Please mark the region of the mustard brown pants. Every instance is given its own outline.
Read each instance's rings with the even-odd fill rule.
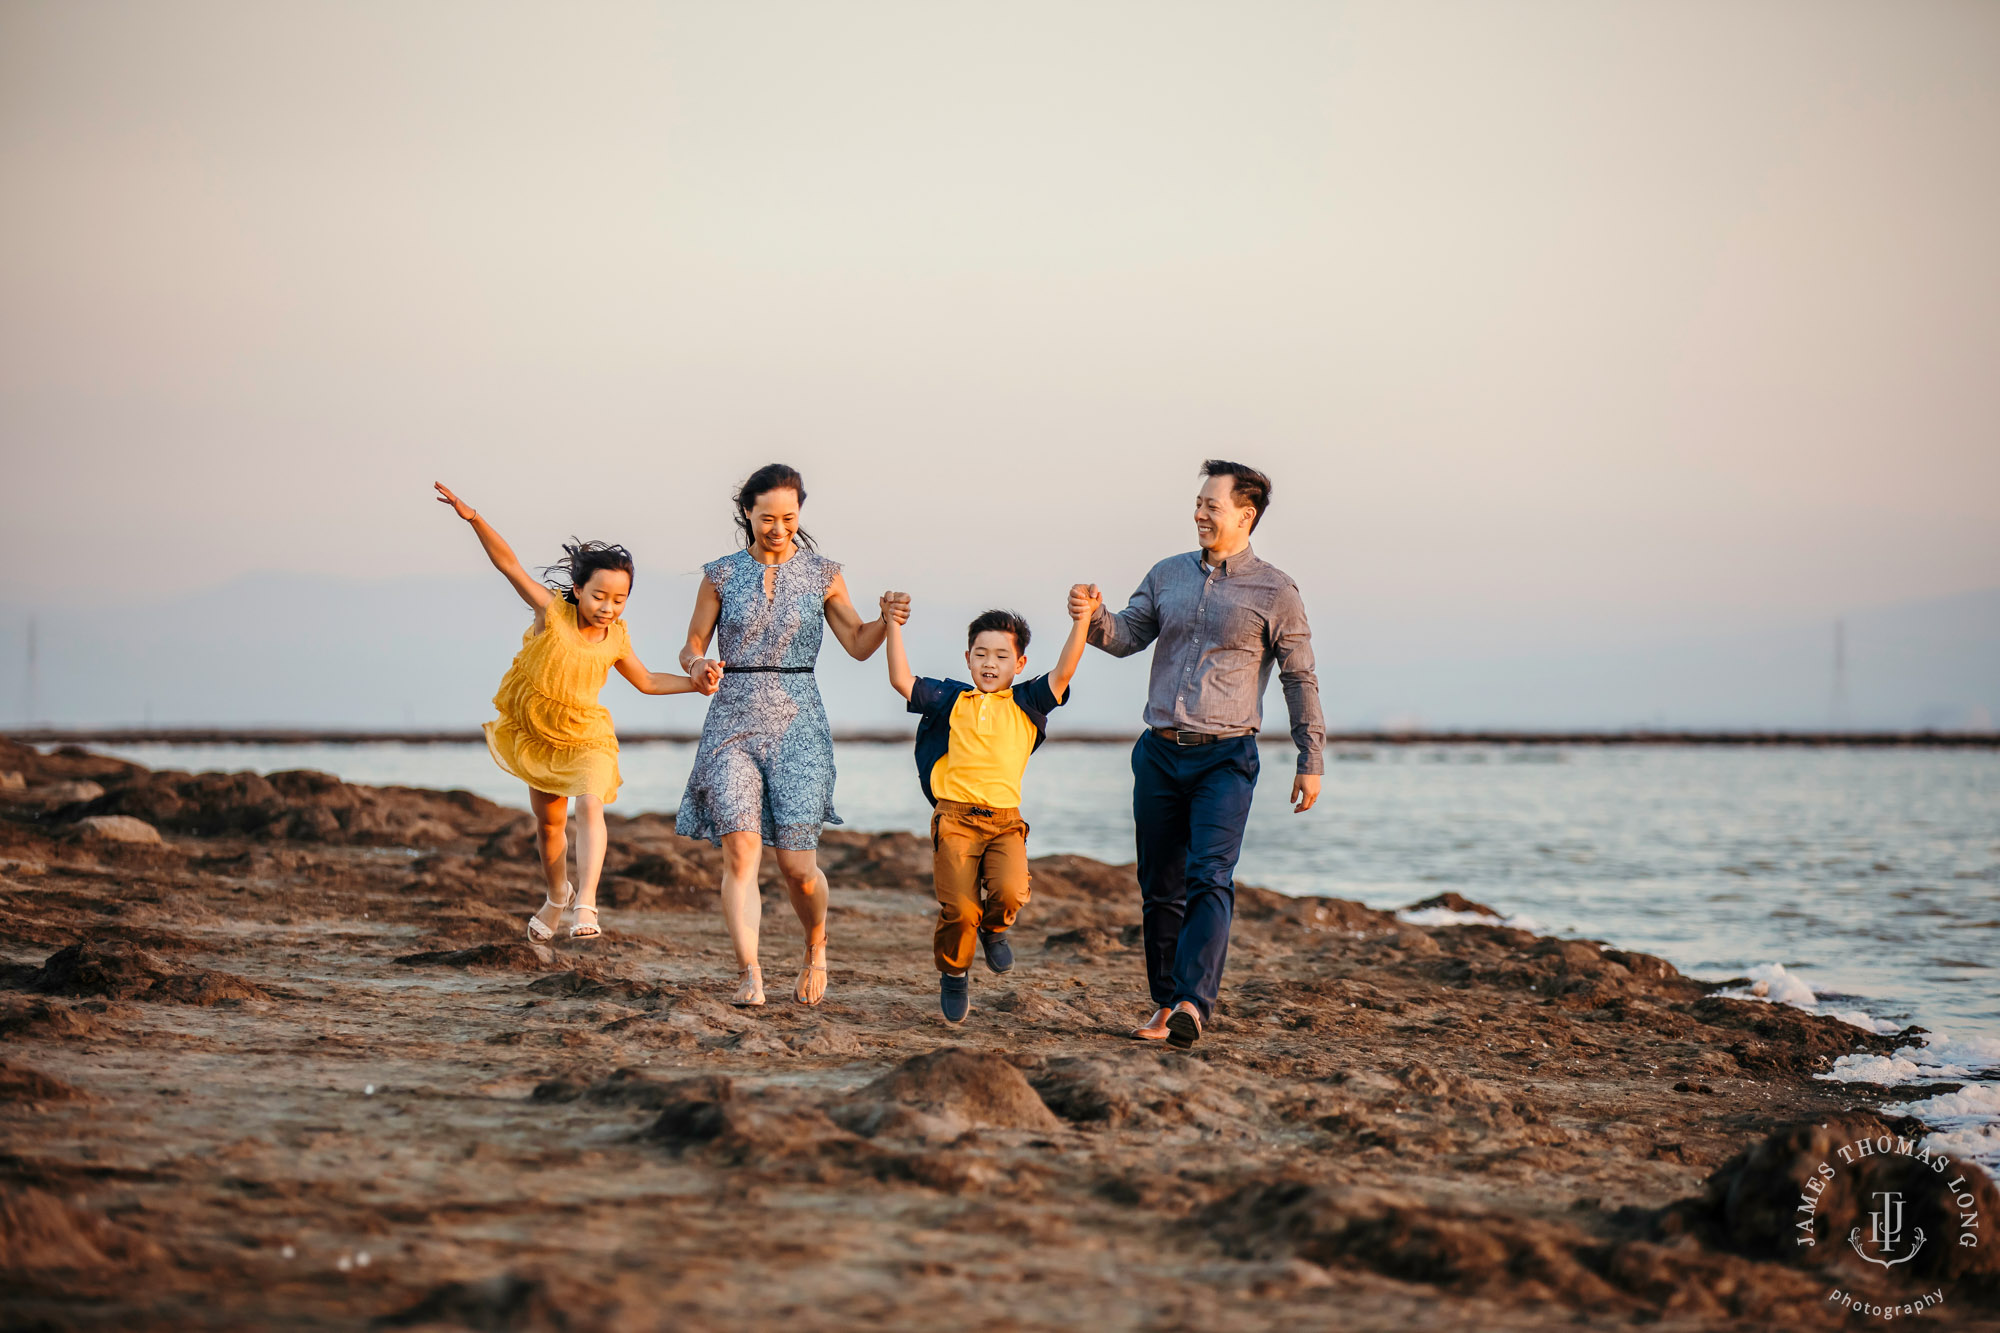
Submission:
[[[940,799],[932,821],[935,890],[940,909],[934,937],[935,962],[940,972],[963,972],[972,965],[978,929],[994,935],[1008,929],[1030,897],[1030,877],[1024,845],[1030,827],[1020,818],[1018,809],[993,809]]]

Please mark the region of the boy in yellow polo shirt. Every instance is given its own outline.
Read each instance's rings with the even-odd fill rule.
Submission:
[[[1069,684],[1083,654],[1093,605],[1076,617],[1054,670],[1014,686],[1015,677],[1026,667],[1030,628],[1011,611],[987,611],[969,625],[966,661],[973,683],[913,676],[908,663],[900,624],[884,598],[889,681],[921,718],[915,743],[920,784],[933,805],[934,882],[940,909],[934,940],[942,1012],[949,1023],[963,1022],[970,1008],[969,973],[975,934],[993,973],[1009,971],[1014,961],[1005,934],[1030,895],[1025,842],[1029,829],[1019,814],[1021,780],[1029,757],[1044,739],[1048,712],[1067,701]]]

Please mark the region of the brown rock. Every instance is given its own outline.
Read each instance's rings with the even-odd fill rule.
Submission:
[[[84,817],[71,826],[71,835],[81,840],[136,844],[160,845],[162,840],[158,830],[151,825],[135,817],[123,815],[94,815]]]
[[[558,966],[555,952],[546,946],[524,941],[502,944],[486,944],[461,949],[425,951],[397,957],[394,962],[408,966],[439,966],[459,968],[482,968],[520,972],[544,971]]]
[[[86,1095],[70,1085],[33,1069],[0,1063],[0,1102],[45,1102],[87,1100]]]
[[[1061,1125],[1018,1067],[1000,1055],[948,1047],[909,1059],[858,1092],[835,1113],[839,1122],[867,1136],[912,1129],[921,1137],[951,1136],[970,1128],[999,1128],[1050,1131]]]
[[[29,988],[47,994],[177,1002],[206,1006],[228,1001],[271,999],[270,993],[243,978],[210,970],[178,965],[150,951],[121,944],[85,943],[70,946],[50,956],[29,979]]]
[[[112,1267],[128,1267],[160,1260],[164,1256],[160,1248],[149,1240],[36,1188],[0,1195],[0,1271],[21,1274]]]

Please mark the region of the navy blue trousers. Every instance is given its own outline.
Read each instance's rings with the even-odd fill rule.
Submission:
[[[1206,1024],[1216,1002],[1233,918],[1234,872],[1259,771],[1258,749],[1254,735],[1198,746],[1181,747],[1148,731],[1139,738],[1132,755],[1138,876],[1142,890],[1143,943],[1151,998],[1157,1007],[1170,1007],[1184,1000],[1194,1002]]]

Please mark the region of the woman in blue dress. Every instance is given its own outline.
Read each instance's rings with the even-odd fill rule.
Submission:
[[[737,519],[747,548],[707,564],[680,662],[696,680],[720,666],[722,681],[708,708],[699,749],[677,817],[678,833],[710,840],[723,849],[722,909],[740,969],[735,1005],[760,1005],[766,1002],[757,955],[762,904],[757,884],[763,846],[771,846],[805,936],[805,958],[793,992],[799,1003],[818,1004],[826,989],[827,882],[815,859],[823,823],[841,823],[832,806],[835,774],[829,726],[813,673],[825,625],[853,658],[865,661],[884,642],[884,620],[863,622],[849,598],[839,564],[819,555],[798,520],[807,492],[798,471],[778,463],[754,471],[736,495]],[[883,615],[907,616],[907,598],[883,602]],[[717,657],[706,657],[711,639],[717,639]]]

